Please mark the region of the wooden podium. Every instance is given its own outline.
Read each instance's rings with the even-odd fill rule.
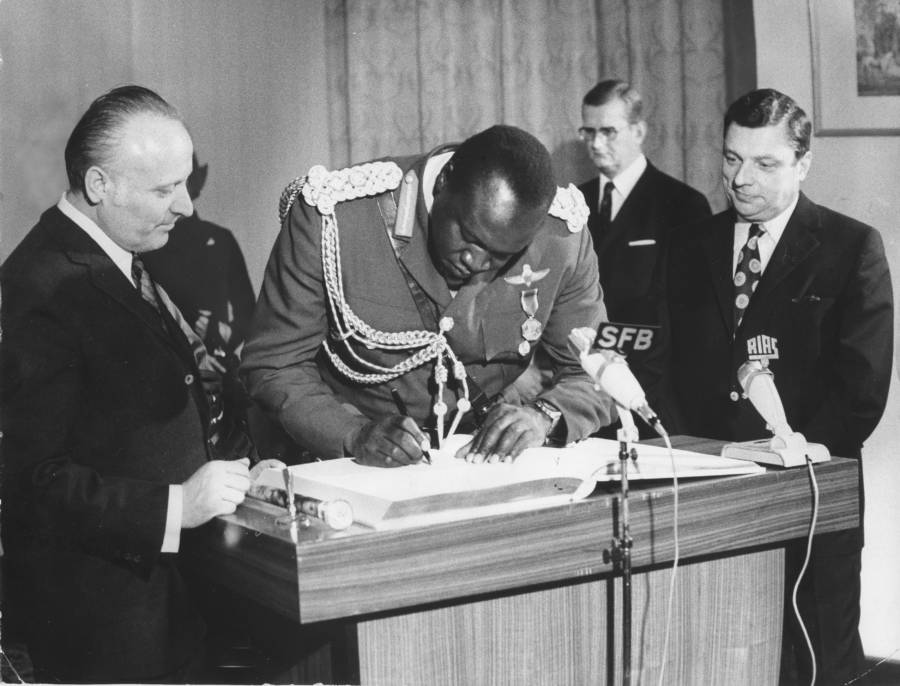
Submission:
[[[619,525],[618,484],[605,487],[584,501],[553,508],[394,531],[375,531],[357,525],[339,533],[319,523],[292,533],[274,522],[284,511],[262,503],[249,503],[212,523],[183,553],[204,576],[255,602],[306,625],[339,619],[355,630],[359,676],[361,684],[423,685],[621,684],[621,586],[608,555]],[[680,553],[664,681],[682,686],[721,684],[757,686],[777,683],[781,640],[784,542],[807,536],[812,514],[812,493],[806,468],[680,483],[678,522]],[[674,545],[673,526],[673,489],[670,482],[634,483],[629,500],[633,547],[632,684],[657,684],[661,664]],[[814,468],[821,497],[817,533],[858,526],[858,462],[835,458]],[[675,447],[718,454],[722,442],[680,437]]]

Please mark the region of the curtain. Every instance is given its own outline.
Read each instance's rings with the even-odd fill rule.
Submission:
[[[726,76],[722,0],[597,0],[596,9],[601,49],[598,70],[602,78],[614,75],[629,81],[643,94],[649,133],[644,147],[648,158],[664,171],[683,180],[707,195],[716,210],[725,207],[721,191],[721,129],[726,99]]]
[[[721,208],[720,179],[721,120],[727,95],[722,0],[326,0],[329,137],[332,166],[339,167],[387,155],[424,152],[443,142],[460,140],[497,122],[520,126],[537,136],[553,154],[558,183],[581,182],[596,173],[576,136],[582,96],[599,79],[616,77],[631,81],[643,94],[650,131],[645,150],[654,164],[702,191]]]

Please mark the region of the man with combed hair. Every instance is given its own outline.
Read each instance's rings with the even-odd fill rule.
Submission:
[[[554,439],[565,442],[585,437],[609,420],[609,401],[600,398],[566,343],[572,327],[598,325],[605,317],[589,235],[583,229],[587,213],[577,189],[555,189],[548,150],[530,134],[511,126],[494,126],[457,145],[445,145],[422,157],[392,159],[329,172],[318,166],[289,187],[283,199],[283,225],[270,259],[241,368],[252,396],[312,457],[329,458],[352,455],[371,465],[397,466],[420,462],[427,431],[435,444],[458,429],[474,433],[475,439],[457,455],[475,462],[514,459],[523,449]],[[522,403],[506,402],[501,393],[525,370],[537,346],[544,348],[556,372],[552,386]]]
[[[674,233],[667,259],[667,329],[670,335],[666,424],[681,433],[735,441],[767,438],[766,424],[743,393],[736,372],[749,358],[765,360],[774,377],[790,427],[810,441],[825,444],[833,455],[860,459],[862,445],[878,423],[885,406],[891,374],[893,347],[893,311],[891,281],[880,235],[875,229],[810,201],[799,189],[811,165],[809,118],[791,97],[770,88],[744,94],[728,108],[724,120],[723,183],[732,208],[695,226]],[[799,590],[799,609],[815,650],[819,684],[843,684],[861,672],[863,653],[858,631],[862,518],[859,528],[815,536],[810,563]],[[805,540],[788,546],[786,563],[785,668],[791,662],[791,648],[804,682],[809,680],[811,665],[802,633],[794,618],[790,597],[805,555]]]
[[[672,231],[679,226],[710,217],[710,205],[703,194],[656,168],[645,156],[643,147],[647,132],[641,95],[633,86],[620,79],[602,80],[587,92],[582,101],[582,125],[578,131],[600,175],[580,185],[591,212],[588,224],[598,258],[600,280],[610,321],[657,326],[661,291],[662,258]],[[660,373],[654,357],[644,360],[630,360],[634,373],[654,402]]]
[[[73,130],[65,154],[70,189],[44,214],[2,266],[2,395],[3,449],[4,640],[22,639],[27,644],[38,681],[89,682],[186,681],[198,678],[205,629],[176,564],[182,530],[199,526],[217,515],[233,512],[249,486],[247,460],[212,460],[211,418],[202,376],[211,369],[183,328],[183,319],[141,266],[139,254],[163,246],[176,220],[193,212],[185,184],[191,171],[192,141],[177,111],[156,94],[137,85],[116,88],[94,101]]]

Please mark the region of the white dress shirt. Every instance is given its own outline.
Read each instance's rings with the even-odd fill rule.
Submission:
[[[611,214],[611,220],[615,218],[627,198],[648,166],[647,158],[642,154],[637,157],[630,165],[619,173],[615,179],[611,179],[600,173],[600,189],[597,210],[602,202],[603,191],[607,182],[613,180],[614,188],[612,195]]]
[[[784,211],[772,219],[765,222],[754,222],[764,229],[764,233],[759,236],[758,243],[762,272],[763,274],[769,262],[799,199],[799,194]],[[742,222],[735,222],[733,245],[733,265],[732,274],[736,272],[740,254],[748,239],[751,222]]]

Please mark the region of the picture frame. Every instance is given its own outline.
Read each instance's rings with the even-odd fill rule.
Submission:
[[[900,0],[808,0],[811,38],[814,114],[814,133],[819,136],[877,136],[900,135]]]

